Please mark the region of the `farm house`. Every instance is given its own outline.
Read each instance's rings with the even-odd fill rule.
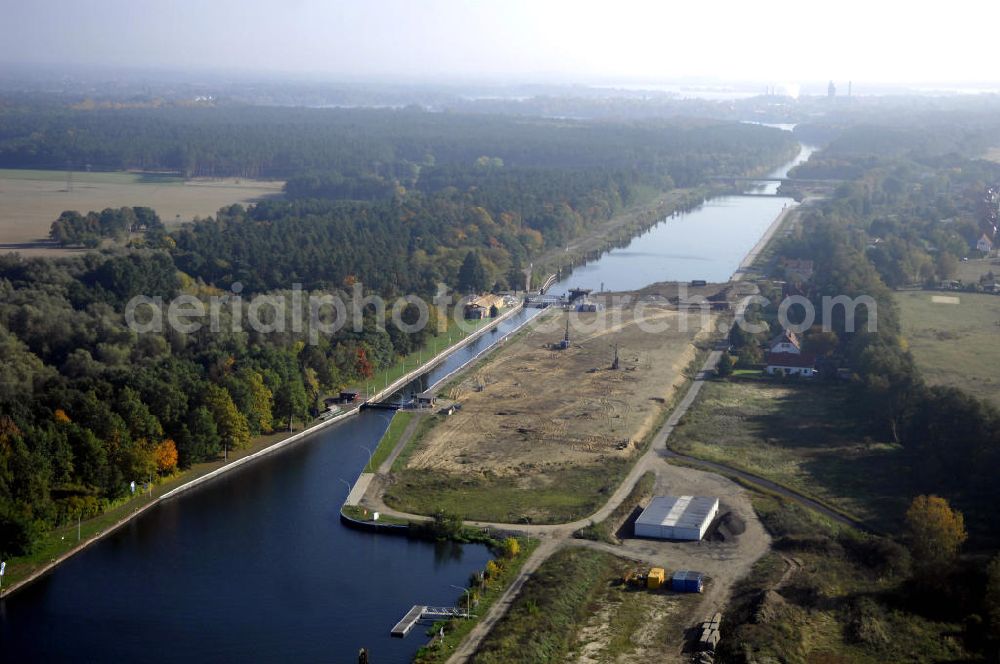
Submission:
[[[690,496],[656,496],[649,504],[635,522],[634,532],[637,537],[647,537],[659,539],[698,540],[702,538],[719,511],[719,500],[714,497]]]

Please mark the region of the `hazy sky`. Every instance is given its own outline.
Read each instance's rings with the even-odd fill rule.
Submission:
[[[722,2],[707,0],[571,0],[357,0],[0,0],[0,62],[247,70],[424,79],[487,77],[521,81],[562,79],[569,82],[654,81],[694,75],[780,83],[824,79],[891,82],[1000,81],[1000,64],[994,36],[1000,25],[1000,2],[957,0],[927,3],[844,0],[833,2],[777,0]]]

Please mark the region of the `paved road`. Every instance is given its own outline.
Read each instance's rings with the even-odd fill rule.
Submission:
[[[488,612],[475,626],[447,660],[447,664],[460,664],[468,661],[476,651],[483,640],[510,608],[524,584],[534,571],[551,555],[562,545],[562,540],[549,539],[542,542],[522,566],[520,573],[500,598],[493,604]]]
[[[384,475],[388,474],[399,455],[409,441],[421,421],[422,413],[416,413],[402,433],[399,438],[396,445],[377,470],[377,474]]]

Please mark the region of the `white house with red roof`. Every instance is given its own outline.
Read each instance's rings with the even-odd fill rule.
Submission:
[[[816,359],[815,355],[804,353],[772,353],[768,354],[765,371],[767,375],[773,375],[812,377],[817,374],[815,367]]]

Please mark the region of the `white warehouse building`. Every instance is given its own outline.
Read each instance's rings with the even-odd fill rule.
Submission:
[[[689,540],[700,541],[719,512],[719,498],[699,496],[658,496],[653,498],[635,522],[634,531],[635,536],[662,539]]]

